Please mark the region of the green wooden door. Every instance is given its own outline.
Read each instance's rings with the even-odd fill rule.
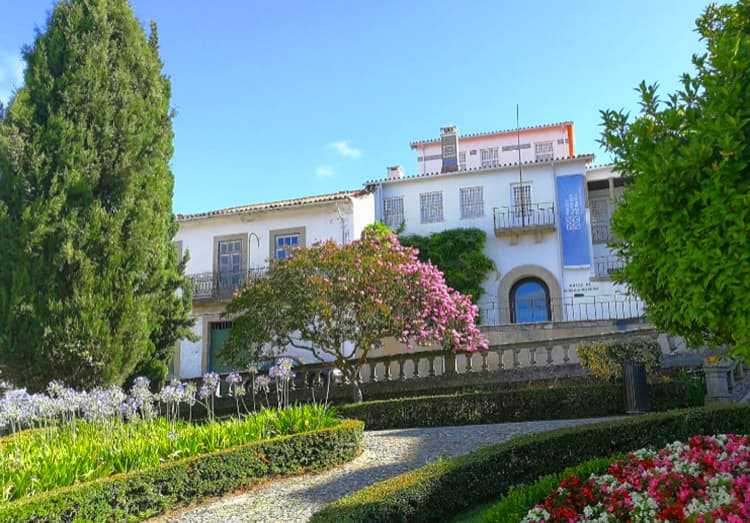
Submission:
[[[219,322],[210,324],[209,350],[209,358],[208,365],[209,371],[220,373],[226,373],[234,370],[233,366],[216,356],[223,346],[229,335],[234,322],[228,322]]]

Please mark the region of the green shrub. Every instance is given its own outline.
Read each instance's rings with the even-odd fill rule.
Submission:
[[[547,419],[566,419],[608,416],[625,413],[625,393],[622,385],[601,383],[587,386],[539,389],[522,389],[386,400],[339,406],[339,413],[344,417],[363,420],[369,430],[420,427],[447,426],[525,421]],[[696,381],[673,381],[649,384],[649,395],[653,411],[658,411],[703,405],[703,394],[692,392],[702,386]]]
[[[503,498],[484,512],[478,520],[482,523],[502,523],[519,521],[536,505],[543,502],[547,495],[551,492],[566,478],[572,474],[582,478],[586,478],[593,474],[604,474],[615,460],[622,458],[624,454],[619,454],[608,458],[596,458],[566,469],[562,472],[543,476],[535,482],[527,485],[512,486]]]
[[[219,496],[238,489],[248,487],[279,474],[295,474],[308,470],[319,470],[348,461],[361,451],[364,425],[358,421],[347,420],[335,427],[289,436],[283,436],[163,464],[158,467],[61,488],[0,506],[0,523],[43,522],[82,522],[139,521],[207,497]]]
[[[490,499],[497,498],[508,491],[510,486],[531,482],[542,476],[557,472],[586,460],[625,452],[649,445],[659,447],[675,440],[683,440],[694,434],[710,434],[730,432],[750,433],[750,404],[719,406],[644,415],[633,418],[553,431],[520,437],[505,443],[481,449],[473,454],[430,464],[422,468],[373,485],[330,504],[312,518],[313,522],[414,522],[441,521]]]
[[[661,348],[655,340],[648,339],[625,342],[599,342],[579,345],[576,349],[581,365],[599,378],[609,381],[622,377],[622,365],[627,361],[635,361],[644,363],[647,372],[653,374],[659,369],[661,362]]]

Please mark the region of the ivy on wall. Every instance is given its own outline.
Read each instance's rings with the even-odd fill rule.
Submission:
[[[481,283],[490,271],[496,271],[495,263],[483,251],[486,240],[486,233],[478,228],[457,228],[435,233],[428,236],[412,235],[404,235],[399,238],[401,244],[418,248],[420,261],[433,263],[443,272],[447,284],[462,294],[471,296],[474,303],[485,293]]]

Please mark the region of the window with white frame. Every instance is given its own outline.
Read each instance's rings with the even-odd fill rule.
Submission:
[[[443,206],[442,191],[434,191],[436,192],[420,193],[420,213],[421,223],[426,223],[443,222]]]
[[[466,152],[460,152],[459,155],[459,169],[461,170],[465,170],[466,168]]]
[[[512,195],[513,217],[515,219],[527,218],[531,216],[532,212],[531,184],[526,183],[512,184]]]
[[[475,187],[460,188],[460,197],[461,219],[481,217],[484,216],[483,187],[479,186]]]
[[[535,159],[538,161],[548,161],[554,158],[553,142],[543,142],[534,144],[535,152]]]
[[[480,164],[482,168],[496,167],[499,162],[499,151],[497,147],[494,148],[480,149]]]
[[[397,230],[404,221],[404,211],[403,196],[397,197],[388,197],[383,199],[383,224],[393,230]]]

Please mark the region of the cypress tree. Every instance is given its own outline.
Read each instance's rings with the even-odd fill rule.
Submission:
[[[178,229],[172,210],[173,176],[168,164],[173,153],[169,79],[163,74],[154,24],[149,39],[126,0],[61,0],[54,8],[43,31],[38,32],[33,45],[23,50],[26,67],[23,87],[14,94],[0,127],[0,367],[9,382],[35,390],[58,378],[75,387],[120,383],[136,370],[146,371],[153,377],[163,377],[177,339],[189,334],[190,290],[171,240]]]

